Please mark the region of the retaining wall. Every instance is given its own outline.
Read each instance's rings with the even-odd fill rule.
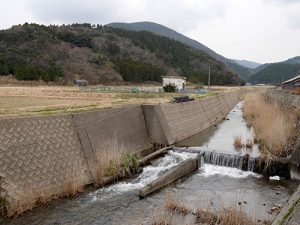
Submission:
[[[90,174],[71,115],[57,115],[55,116],[50,116],[10,119],[0,119],[0,195],[8,201],[11,207],[15,207],[21,202],[25,203],[30,201],[37,195],[44,193],[54,194],[61,193],[67,181],[76,175],[81,183],[88,183],[90,180]]]
[[[206,129],[222,120],[233,107],[240,99],[239,92],[229,92],[206,98],[199,100],[181,103],[174,103],[154,105],[143,105],[143,109],[150,139],[152,143],[155,143],[169,145],[185,139]]]
[[[155,143],[169,145],[195,134],[211,126],[222,119],[239,100],[239,93],[233,92],[219,95],[192,102],[168,104],[135,106],[131,107],[104,110],[67,115],[58,115],[4,119],[0,119],[0,196],[6,199],[12,209],[20,203],[29,202],[42,194],[61,194],[66,188],[68,182],[75,181],[79,184],[90,184],[96,177],[94,167],[98,157],[102,155],[109,148],[114,145],[123,151],[138,152],[150,148]]]

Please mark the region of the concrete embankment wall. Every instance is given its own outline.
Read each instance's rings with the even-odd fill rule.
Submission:
[[[55,116],[36,117],[12,119],[0,119],[0,195],[8,201],[11,207],[15,207],[21,202],[25,203],[30,201],[36,196],[46,193],[56,194],[62,192],[66,182],[70,179],[75,176],[83,183],[88,183],[90,180],[90,175],[81,145],[76,132],[73,120],[71,115],[59,115]]]
[[[196,134],[210,127],[223,119],[233,107],[240,100],[240,96],[238,92],[231,92],[227,93],[224,93],[199,100],[188,102],[172,104],[173,103],[154,105],[143,105],[144,113],[150,139],[152,143],[156,143],[170,145]]]
[[[101,157],[101,151],[105,151],[107,147],[114,144],[118,145],[120,150],[127,151],[136,152],[152,146],[149,140],[141,105],[127,108],[101,110],[94,112],[89,112],[70,115],[62,115],[31,117],[7,119],[0,119],[0,196],[6,199],[12,209],[21,204],[29,203],[37,196],[63,193],[68,186],[75,181],[79,184],[85,185],[93,182],[94,174],[93,167],[96,159],[94,155],[99,154]]]
[[[115,145],[123,151],[138,152],[151,148],[154,143],[169,145],[184,139],[205,129],[220,121],[239,100],[239,95],[236,91],[206,98],[202,100],[183,103],[135,106],[123,108],[110,109],[66,115],[61,115],[0,119],[0,196],[6,199],[12,209],[22,203],[31,202],[36,196],[40,196],[44,193],[51,194],[59,194],[64,192],[69,182],[76,181],[83,185],[91,183],[96,179],[94,167],[98,157],[110,146]]]

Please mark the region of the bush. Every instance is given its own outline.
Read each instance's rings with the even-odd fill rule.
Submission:
[[[172,84],[167,84],[169,85],[165,85],[163,88],[165,92],[175,92],[176,90],[176,86]]]

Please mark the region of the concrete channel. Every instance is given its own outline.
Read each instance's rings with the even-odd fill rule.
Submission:
[[[220,165],[207,162],[203,154],[209,150],[218,151],[218,135],[224,135],[223,127],[230,123],[239,126],[242,119],[239,114],[241,105],[235,105],[241,100],[238,92],[232,92],[210,97],[202,100],[183,103],[137,106],[119,109],[110,109],[92,112],[67,115],[37,117],[33,118],[1,119],[0,133],[6,134],[6,138],[0,137],[0,152],[2,156],[0,164],[0,178],[1,195],[7,199],[11,207],[15,207],[18,200],[30,193],[31,188],[42,189],[34,184],[40,183],[42,187],[49,186],[53,190],[59,190],[64,180],[71,176],[76,175],[84,185],[92,183],[95,176],[93,169],[97,154],[101,154],[103,150],[103,143],[110,144],[112,139],[118,147],[144,157],[140,164],[145,165],[143,172],[135,179],[121,182],[98,190],[88,189],[86,193],[73,200],[60,200],[43,209],[38,208],[27,214],[13,221],[0,219],[0,224],[21,224],[25,221],[29,224],[78,223],[93,224],[132,224],[131,219],[139,215],[136,209],[144,209],[148,218],[152,210],[158,208],[163,204],[164,191],[158,192],[154,191],[182,178],[185,182],[177,181],[171,191],[186,202],[191,208],[206,207],[210,204],[216,209],[240,202],[246,205],[244,210],[253,214],[256,218],[265,218],[273,221],[275,214],[269,214],[268,209],[279,202],[283,204],[287,201],[298,183],[294,181],[281,181],[265,180],[254,171],[255,166],[249,166],[258,153],[254,150],[250,153],[246,148],[239,152],[226,147],[226,143],[232,141],[232,137],[227,136],[222,149],[218,154],[234,154],[236,159],[240,153],[242,158],[249,154],[247,169],[243,171],[240,163],[236,166],[229,166],[229,160],[218,158],[218,162],[224,160],[228,166]],[[194,158],[201,152],[206,163],[203,168],[197,169],[198,165]],[[155,152],[152,145],[170,146]],[[142,200],[136,199],[137,190],[142,197],[155,192]],[[156,160],[153,159],[161,154],[165,155]],[[189,172],[193,172],[191,176],[185,177]],[[11,151],[18,152],[16,157]],[[195,140],[201,141],[195,144]],[[34,175],[36,180],[32,181]],[[200,198],[205,195],[205,199]]]

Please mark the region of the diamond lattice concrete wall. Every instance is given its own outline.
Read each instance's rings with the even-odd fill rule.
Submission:
[[[88,183],[91,178],[84,155],[73,122],[71,115],[58,115],[56,116],[48,116],[7,119],[0,119],[0,194],[9,202],[11,207],[16,206],[20,201],[24,202],[29,201],[35,196],[45,192],[53,194],[61,193],[65,186],[65,182],[76,176],[77,180],[84,184]]]
[[[233,107],[234,105],[238,103],[240,96],[238,92],[230,92],[198,100],[181,103],[171,103],[156,105],[143,105],[144,112],[150,138],[153,143],[166,144],[173,144],[200,132],[212,126],[223,119]],[[158,136],[157,133],[162,134]]]

